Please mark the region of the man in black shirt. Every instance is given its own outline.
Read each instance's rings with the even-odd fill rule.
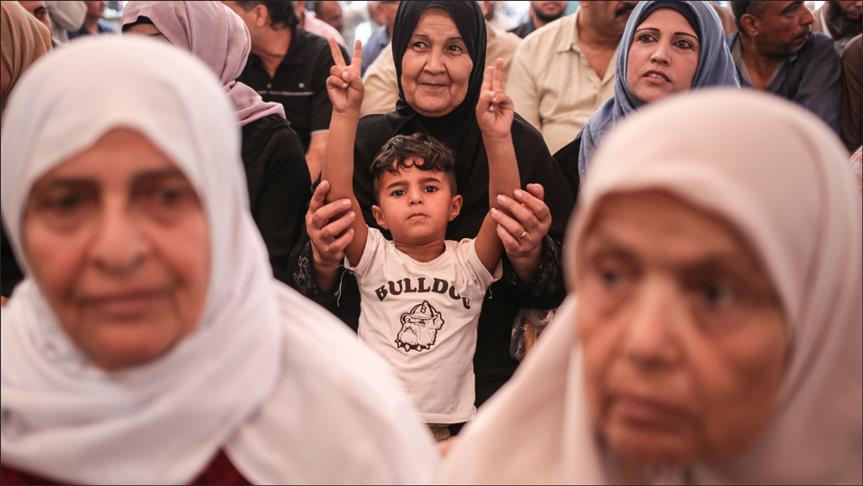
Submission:
[[[824,34],[810,32],[814,17],[802,0],[769,1],[765,0],[734,0],[731,5],[739,31],[728,38],[727,42],[736,66],[741,88],[751,88],[778,95],[807,109],[818,116],[838,134],[841,99],[841,69],[840,58],[832,38]]]
[[[305,151],[310,174],[313,181],[319,176],[326,145],[331,109],[325,83],[334,62],[325,39],[309,33],[299,27],[293,4],[291,0],[264,0],[260,1],[223,1],[244,20],[250,32],[252,47],[246,67],[238,80],[252,87],[267,101],[276,101],[284,106],[287,118],[299,136]]]

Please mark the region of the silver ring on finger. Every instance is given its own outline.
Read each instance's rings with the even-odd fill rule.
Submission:
[[[519,239],[522,240],[528,235],[528,232],[525,230],[519,235]]]

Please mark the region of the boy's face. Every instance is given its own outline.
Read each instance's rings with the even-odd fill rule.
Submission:
[[[422,170],[413,166],[400,169],[396,175],[385,170],[378,180],[379,205],[375,205],[372,209],[377,222],[381,227],[390,231],[395,241],[407,244],[424,244],[440,239],[444,239],[448,222],[457,217],[461,208],[462,196],[453,194],[449,176],[442,171]],[[422,160],[412,160],[414,164],[422,164]]]

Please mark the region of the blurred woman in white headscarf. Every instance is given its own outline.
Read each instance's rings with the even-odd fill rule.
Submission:
[[[2,213],[26,276],[2,311],[0,386],[2,483],[142,484],[339,483],[416,483],[429,481],[437,459],[433,441],[387,367],[330,315],[271,277],[264,244],[252,221],[240,157],[240,134],[229,99],[210,70],[194,57],[165,43],[145,38],[99,38],[78,40],[30,69],[8,103],[2,139]]]
[[[861,480],[861,366],[861,263],[861,198],[846,164],[844,149],[830,129],[812,115],[788,102],[752,93],[717,90],[679,97],[644,109],[621,122],[598,151],[567,237],[565,257],[570,296],[511,382],[481,410],[451,450],[440,480],[446,483],[727,484],[859,484]]]

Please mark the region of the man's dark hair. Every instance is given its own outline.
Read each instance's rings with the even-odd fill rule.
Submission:
[[[298,25],[298,19],[294,7],[294,2],[291,0],[239,0],[235,2],[246,11],[253,9],[258,5],[263,5],[267,8],[270,18],[270,26],[275,29],[286,27],[292,30]]]
[[[375,197],[378,198],[378,186],[381,175],[386,171],[396,175],[400,169],[414,167],[426,171],[439,171],[445,173],[449,182],[451,192],[454,196],[457,192],[455,173],[455,158],[452,150],[430,135],[423,133],[416,133],[409,135],[397,135],[388,140],[375,158],[370,167],[374,182]],[[421,165],[417,165],[410,159],[422,159]]]
[[[749,13],[756,16],[762,15],[764,6],[762,0],[732,0],[731,6],[735,19],[735,21],[738,31],[745,35],[741,22],[741,19],[744,14]]]
[[[128,30],[137,25],[147,24],[154,25],[151,19],[145,16],[138,16],[134,21],[122,25],[121,30],[125,34]]]

